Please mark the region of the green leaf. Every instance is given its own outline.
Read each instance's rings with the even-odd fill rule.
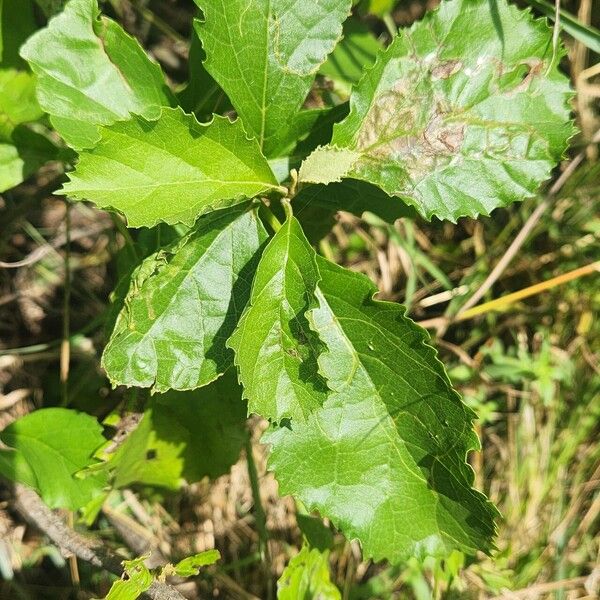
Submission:
[[[502,0],[496,1],[492,12],[488,0],[447,0],[408,30],[402,30],[392,44],[381,53],[374,67],[368,71],[352,94],[349,117],[335,126],[331,147],[317,149],[301,170],[301,180],[323,182],[325,174],[331,182],[347,177],[368,181],[411,204],[424,216],[454,220],[462,216],[476,216],[534,194],[560,158],[573,131],[567,101],[571,94],[567,78],[559,72],[552,46],[551,33],[545,21],[533,20],[530,14]],[[349,166],[351,153],[356,153],[356,160]]]
[[[49,408],[37,410],[19,419],[0,432],[0,440],[9,448],[0,450],[0,473],[12,481],[23,483],[35,489],[41,496],[46,504],[52,508],[64,508],[75,510],[82,507],[100,493],[106,481],[105,475],[99,474],[83,478],[75,478],[75,474],[85,468],[98,463],[93,457],[96,450],[106,441],[102,434],[102,428],[95,418],[87,414],[61,408]]]
[[[67,0],[36,0],[36,2],[41,9],[48,18],[62,11],[67,3]]]
[[[35,97],[35,78],[29,73],[12,69],[0,70],[0,139],[7,139],[17,125],[38,120],[44,115]]]
[[[277,584],[278,590],[277,596],[278,600],[341,600],[341,595],[339,591],[330,579],[328,552],[321,553],[318,549],[309,550],[305,545],[298,554],[292,558],[284,570]]]
[[[398,0],[367,0],[361,4],[368,13],[381,17],[392,11],[396,4]]]
[[[297,121],[302,117],[309,121],[310,128],[306,137],[299,141],[293,150],[290,159],[295,162],[300,160],[309,154],[319,146],[326,144],[331,140],[334,124],[342,120],[348,115],[349,107],[349,103],[345,102],[330,108],[306,110],[299,113]],[[295,169],[300,164],[293,164]],[[301,135],[297,135],[299,140]]]
[[[70,180],[59,192],[75,199],[91,200],[101,207],[119,210],[125,215],[131,227],[152,226],[161,221],[173,224],[179,222],[192,225],[198,216],[216,209],[230,206],[262,193],[280,189],[268,163],[262,155],[255,140],[248,140],[240,121],[231,122],[227,118],[215,116],[210,124],[200,124],[193,115],[187,115],[180,109],[165,108],[158,120],[150,122],[140,117],[101,128],[101,140],[95,148],[82,152],[75,171],[69,174]]]
[[[382,46],[364,23],[357,18],[351,17],[343,24],[343,38],[336,46],[332,53],[321,67],[319,73],[333,81],[335,90],[345,99],[350,95],[351,88],[360,80],[365,69],[372,66]]]
[[[332,548],[334,539],[333,534],[329,527],[325,526],[322,519],[309,515],[301,514],[297,514],[297,523],[305,538],[307,543],[311,548],[315,548],[322,552]]]
[[[232,109],[229,99],[214,79],[206,70],[203,63],[206,55],[194,30],[191,41],[188,60],[189,68],[188,84],[177,95],[180,106],[188,113],[194,113],[200,121],[211,120],[213,113],[220,114]]]
[[[45,163],[58,158],[58,148],[45,136],[32,130],[20,124],[11,134],[6,141],[0,140],[0,193],[19,184],[35,172]]]
[[[330,145],[320,147],[311,153],[303,162],[299,171],[300,181],[318,184],[326,184],[336,182],[341,182],[343,177],[347,175],[361,156],[360,152],[346,148]]]
[[[177,563],[174,567],[176,575],[183,577],[190,577],[198,575],[201,567],[211,565],[218,561],[221,557],[220,552],[214,549],[202,552],[186,558]]]
[[[76,149],[92,147],[100,138],[97,126],[113,124],[117,121],[129,119],[132,113],[150,120],[160,117],[160,107],[172,105],[174,100],[164,81],[160,67],[149,59],[145,52],[135,39],[124,32],[118,24],[105,17],[99,17],[98,0],[70,0],[66,5],[64,11],[51,19],[46,27],[32,36],[21,49],[21,54],[38,76],[38,99],[41,106],[50,115],[53,124],[69,145]]]
[[[186,481],[190,483],[198,481],[207,476],[214,479],[226,473],[237,460],[246,438],[246,405],[241,399],[241,389],[236,383],[234,374],[230,372],[205,388],[191,392],[171,392],[153,396],[139,425],[118,449],[106,465],[114,471],[114,486],[124,487],[134,483],[157,486],[177,490]]]
[[[39,119],[44,115],[35,97],[35,77],[30,73],[13,69],[0,70],[0,193],[19,184],[47,161],[57,158],[58,149],[47,137],[23,125]]]
[[[105,600],[136,600],[146,591],[151,587],[154,579],[151,573],[144,563],[148,557],[144,556],[128,561],[123,561],[124,572],[127,578],[118,580],[113,583]]]
[[[291,0],[195,0],[204,13],[204,21],[196,21],[195,26],[207,56],[205,67],[228,95],[249,132],[257,138],[267,157],[274,157],[289,143],[295,117],[307,96],[318,69],[335,46],[342,33],[342,24],[351,11],[351,0],[323,0],[317,3]]]
[[[366,558],[396,562],[429,554],[445,555],[455,547],[467,553],[490,549],[494,532],[494,510],[482,494],[472,489],[473,472],[464,460],[468,451],[479,446],[472,428],[473,415],[453,390],[446,374],[433,349],[426,345],[427,333],[405,317],[403,306],[371,299],[376,289],[366,277],[343,269],[319,258],[318,265],[321,278],[316,294],[319,306],[308,313],[309,321],[328,349],[319,356],[320,371],[332,391],[322,407],[311,414],[306,423],[291,421],[291,429],[283,427],[266,435],[264,441],[273,445],[269,467],[274,470],[283,494],[295,494],[309,509],[329,518],[349,539],[359,539]]]
[[[287,417],[303,421],[310,412],[321,405],[325,399],[326,387],[317,372],[316,358],[319,351],[319,343],[309,326],[305,316],[319,277],[315,260],[316,254],[306,239],[296,218],[289,217],[267,246],[262,256],[253,282],[250,302],[228,344],[235,352],[235,360],[244,389],[244,396],[249,400],[249,411],[277,421]]]
[[[3,35],[4,25],[4,20],[3,13],[4,9],[3,4],[3,0],[0,0],[0,61],[2,61],[4,49],[4,39]]]
[[[8,69],[13,68],[22,69],[27,67],[26,63],[19,55],[19,50],[21,46],[30,35],[36,31],[37,27],[33,11],[33,4],[31,0],[5,0],[0,2],[0,58],[2,69]]]
[[[375,186],[359,180],[346,179],[339,183],[310,185],[303,186],[293,199],[294,213],[300,222],[307,237],[312,244],[319,241],[329,233],[336,222],[335,215],[338,211],[347,211],[360,217],[370,212],[389,223],[393,223],[398,219],[404,217],[414,218],[418,216],[415,210],[396,198],[392,198],[379,188]]]
[[[415,217],[416,213],[413,209],[397,199],[389,196],[380,188],[363,181],[348,179],[338,183],[334,183],[327,185],[308,185],[303,187],[294,199],[294,208],[298,218],[302,219],[304,210],[308,210],[312,207],[317,207],[329,212],[346,211],[361,217],[366,211],[375,214],[388,223],[392,223],[399,218],[406,217]]]
[[[249,298],[251,280],[267,235],[254,210],[247,203],[224,211],[216,211],[200,219],[195,227],[183,239],[147,258],[133,275],[129,292],[103,356],[102,363],[113,385],[151,387],[153,391],[188,390],[208,384],[233,365],[233,353],[225,346]]]

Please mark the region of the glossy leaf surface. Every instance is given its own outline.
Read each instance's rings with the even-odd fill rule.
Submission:
[[[374,67],[367,72],[351,95],[349,116],[335,127],[331,146],[317,149],[301,169],[301,180],[325,183],[347,177],[368,181],[411,204],[424,216],[455,220],[461,216],[476,216],[534,194],[560,158],[574,129],[570,120],[567,101],[571,94],[567,79],[558,70],[549,28],[544,21],[532,19],[530,13],[500,0],[491,11],[488,0],[447,0],[410,29],[402,30],[392,44],[380,54]]]
[[[305,316],[318,280],[315,252],[308,243],[297,220],[291,216],[272,239],[263,254],[253,283],[250,303],[228,344],[235,350],[235,362],[239,369],[240,379],[244,387],[244,396],[249,400],[249,410],[276,421],[291,417],[301,421],[325,399],[326,386],[317,372],[316,357],[319,351],[319,343],[309,326]]]
[[[231,122],[226,118],[216,116],[210,124],[200,124],[194,116],[185,114],[179,109],[164,108],[158,121],[150,121],[137,117],[101,129],[101,140],[95,148],[82,152],[76,170],[69,175],[70,179],[61,192],[75,199],[91,200],[101,207],[116,209],[123,213],[131,227],[152,226],[161,221],[172,224],[180,222],[191,226],[198,216],[216,209],[234,205],[261,193],[278,189],[278,184],[256,141],[247,138],[240,121]]]
[[[0,473],[9,479],[30,486],[38,492],[46,504],[52,508],[64,508],[76,510],[87,504],[92,498],[100,493],[106,481],[105,475],[101,473],[93,476],[75,477],[76,473],[97,463],[93,456],[96,450],[106,441],[102,434],[102,428],[93,416],[62,408],[49,408],[35,411],[17,420],[0,432],[0,441],[8,447],[0,449]]]
[[[195,0],[203,13],[203,21],[196,21],[196,28],[207,56],[205,64],[206,69],[225,91],[249,132],[257,138],[267,157],[274,157],[287,144],[296,116],[308,94],[317,70],[332,50],[342,33],[342,24],[350,12],[351,0],[322,0],[318,2],[300,2],[289,0]]]
[[[180,241],[148,257],[134,274],[123,307],[103,356],[103,365],[113,385],[151,387],[153,391],[186,390],[197,388],[212,381],[232,365],[233,352],[224,345],[234,329],[249,298],[252,278],[266,234],[254,211],[246,204],[228,210],[215,212],[200,219],[195,228]]]
[[[284,427],[267,434],[265,441],[273,444],[270,465],[279,480],[281,493],[293,493],[309,508],[327,517],[350,539],[360,539],[365,556],[395,562],[428,554],[444,555],[455,548],[471,553],[479,549],[489,549],[494,531],[494,511],[482,495],[472,489],[473,473],[465,461],[466,453],[479,445],[472,426],[473,415],[452,389],[442,366],[436,359],[434,350],[426,344],[427,334],[403,315],[404,309],[399,305],[371,300],[376,288],[367,278],[318,259],[321,278],[316,294],[319,305],[307,315],[312,326],[328,349],[319,356],[320,371],[332,391],[322,407],[311,414],[306,423],[291,422],[291,430]]]
[[[160,67],[149,59],[142,47],[115,22],[99,15],[97,0],[70,0],[62,12],[50,20],[47,26],[32,36],[21,49],[21,55],[29,64],[38,77],[37,95],[40,105],[51,117],[52,123],[68,144],[77,149],[92,147],[99,139],[98,125],[107,125],[129,118],[132,113],[151,119],[159,118],[161,106],[170,106],[174,101],[166,85]]]

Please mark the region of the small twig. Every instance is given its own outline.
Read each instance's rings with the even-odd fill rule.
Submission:
[[[554,591],[568,589],[583,587],[589,576],[581,576],[563,580],[546,583],[535,584],[529,587],[520,590],[512,591],[507,590],[502,594],[491,599],[493,600],[504,600],[519,599],[538,596],[542,594]]]
[[[550,289],[556,286],[589,274],[600,272],[600,260],[552,278],[543,282],[529,286],[521,290],[505,295],[462,312],[455,318],[455,322],[469,319],[474,317],[506,306],[520,300]]]
[[[71,347],[70,338],[70,311],[71,289],[71,267],[70,263],[71,253],[71,215],[70,213],[71,207],[70,203],[66,198],[65,203],[65,243],[64,266],[63,323],[59,362],[61,394],[61,405],[66,408],[69,404],[69,376]],[[73,554],[68,557],[69,569],[72,583],[75,587],[79,587],[80,583],[80,578],[76,555]],[[67,517],[69,526],[73,528],[74,520],[73,511],[69,511]]]
[[[59,236],[53,241],[34,249],[31,253],[21,260],[10,262],[0,261],[0,268],[10,269],[14,269],[32,265],[38,262],[51,252],[66,244],[67,239],[65,234]],[[70,237],[71,242],[105,231],[107,228],[107,224],[101,223],[85,228],[72,231]]]
[[[22,517],[50,538],[53,543],[81,559],[120,577],[124,575],[121,560],[118,556],[95,540],[88,539],[66,526],[64,522],[46,505],[34,491],[21,484],[14,484],[15,507]],[[145,593],[147,597],[153,600],[186,600],[173,586],[159,582],[154,582],[149,590]]]
[[[70,256],[71,254],[71,227],[70,204],[68,200],[65,201],[65,243],[64,266],[63,322],[60,358],[61,403],[63,407],[68,406],[69,402],[68,386],[69,380],[70,354],[70,310],[71,288]]]

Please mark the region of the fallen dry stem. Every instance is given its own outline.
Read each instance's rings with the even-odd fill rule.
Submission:
[[[49,537],[52,542],[62,549],[95,566],[103,569],[120,577],[124,574],[120,558],[96,540],[90,540],[71,529],[42,501],[36,492],[20,484],[14,484],[14,506],[23,518]],[[186,600],[173,586],[155,581],[145,595],[152,600]]]

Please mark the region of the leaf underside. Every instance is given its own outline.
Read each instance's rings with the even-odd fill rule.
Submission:
[[[102,363],[113,385],[151,387],[152,391],[189,390],[208,384],[229,368],[233,361],[233,353],[225,346],[249,298],[252,275],[267,235],[254,210],[245,204],[227,210],[214,212],[200,219],[195,228],[180,241],[146,259],[132,278],[129,292],[103,355]]]
[[[266,160],[262,155],[256,141],[248,139],[239,120],[232,122],[224,117],[216,116],[209,124],[200,124],[193,115],[187,115],[180,109],[163,108],[159,119],[151,122],[139,117],[101,128],[101,140],[95,148],[82,152],[75,171],[69,174],[70,180],[60,192],[74,199],[91,200],[101,207],[116,209],[123,213],[131,227],[152,226],[159,222],[193,224],[197,217],[205,213],[242,202],[248,198],[278,188],[277,182]]]
[[[368,181],[411,204],[425,217],[455,220],[459,217],[490,213],[493,209],[533,195],[561,156],[574,129],[569,116],[568,100],[572,94],[567,78],[558,71],[558,57],[553,54],[551,32],[544,20],[533,20],[529,12],[499,0],[492,12],[488,0],[449,0],[409,29],[404,29],[386,50],[381,52],[374,67],[366,72],[351,97],[349,117],[335,126],[331,146],[317,149],[303,169],[305,181],[323,182],[324,172],[332,182],[344,177]]]

